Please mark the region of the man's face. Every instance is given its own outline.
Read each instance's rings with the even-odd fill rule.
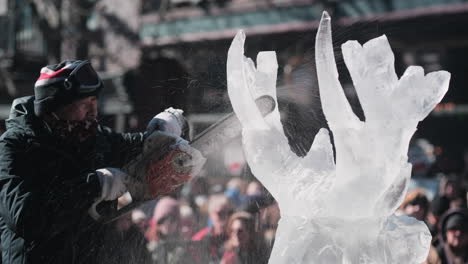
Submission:
[[[212,221],[213,225],[215,229],[215,233],[222,232],[224,229],[230,216],[233,212],[233,211],[232,207],[228,204],[224,204],[210,212],[210,217]]]
[[[454,248],[459,249],[468,247],[468,231],[464,228],[455,228],[451,229],[447,229],[446,234],[447,242],[449,246]]]
[[[241,220],[237,219],[232,222],[232,224],[230,230],[230,238],[234,246],[243,248],[248,246],[248,243],[250,238],[250,234],[249,234],[245,225]]]
[[[159,220],[157,224],[158,225],[158,229],[160,236],[166,238],[170,236],[173,238],[178,237],[180,233],[180,216],[177,211],[177,213],[173,213]]]
[[[61,120],[76,121],[93,120],[97,118],[97,96],[90,96],[84,98],[73,101],[73,102],[58,109],[56,113]]]

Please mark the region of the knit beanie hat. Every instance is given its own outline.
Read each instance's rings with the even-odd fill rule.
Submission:
[[[439,226],[440,234],[442,237],[442,241],[446,241],[446,231],[450,229],[459,229],[466,230],[466,229],[468,225],[468,209],[464,208],[462,209],[458,208],[456,209],[452,209],[448,211],[444,214],[439,222]]]
[[[40,76],[37,80],[34,87],[35,100],[34,101],[34,111],[37,116],[41,116],[54,111],[59,107],[70,103],[78,99],[90,96],[97,96],[103,87],[103,83],[91,65],[89,61],[73,60],[67,60],[58,64],[45,66],[41,69]]]
[[[465,230],[468,225],[468,218],[461,214],[454,214],[454,215],[447,219],[445,226],[446,230],[450,230],[454,229]]]

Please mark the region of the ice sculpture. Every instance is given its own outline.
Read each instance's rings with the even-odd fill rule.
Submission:
[[[277,62],[275,52],[260,52],[257,57],[257,65],[244,55],[245,34],[239,31],[229,48],[227,66],[228,90],[233,108],[242,125],[243,148],[248,162],[254,175],[265,185],[279,203],[282,215],[278,229],[270,263],[367,263],[420,263],[427,257],[431,236],[425,224],[409,217],[393,215],[406,193],[411,169],[407,156],[409,141],[419,121],[426,117],[447,92],[450,76],[445,70],[424,75],[422,67],[410,66],[399,80],[394,69],[394,57],[385,35],[361,45],[355,41],[349,41],[342,45],[344,60],[350,73],[365,115],[365,121],[360,121],[352,111],[339,81],[332,45],[330,18],[324,11],[316,39],[316,62],[320,93],[324,113],[334,137],[336,152],[336,166],[328,130],[322,128],[316,136],[309,152],[305,157],[299,157],[291,151],[281,123],[278,109],[263,119],[253,100],[263,95],[269,95],[276,99]]]

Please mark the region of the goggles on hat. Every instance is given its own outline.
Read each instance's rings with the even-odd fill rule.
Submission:
[[[90,93],[98,89],[102,86],[102,81],[92,67],[89,61],[83,61],[77,66],[75,68],[64,81],[64,85],[67,90],[73,89],[81,93]]]

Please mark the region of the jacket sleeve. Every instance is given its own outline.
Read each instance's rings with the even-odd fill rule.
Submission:
[[[31,241],[40,237],[45,240],[45,236],[52,236],[69,228],[71,224],[87,216],[87,210],[101,191],[98,179],[95,174],[82,175],[71,181],[51,184],[40,184],[40,180],[34,172],[38,169],[34,164],[25,164],[27,145],[21,139],[3,138],[0,141],[0,215],[8,228],[26,240]],[[42,166],[38,162],[36,166]]]

